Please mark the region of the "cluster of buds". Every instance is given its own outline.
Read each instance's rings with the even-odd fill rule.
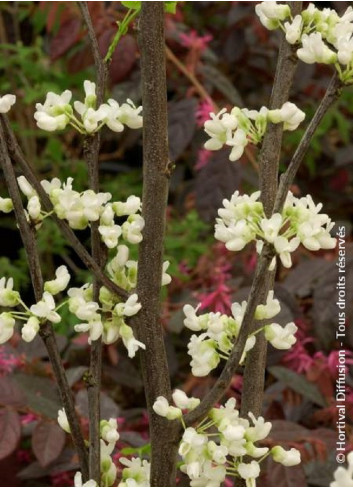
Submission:
[[[260,473],[260,463],[266,458],[271,455],[274,461],[285,466],[293,466],[300,463],[300,452],[293,448],[287,451],[280,446],[275,446],[270,450],[267,446],[260,447],[255,445],[268,437],[272,427],[271,422],[267,422],[261,417],[257,418],[249,412],[249,419],[241,418],[237,409],[235,398],[230,398],[225,405],[211,410],[206,418],[198,426],[185,428],[179,448],[179,454],[182,459],[181,471],[187,474],[191,481],[191,487],[219,487],[225,481],[226,477],[241,478],[245,480],[248,487],[255,487],[257,479]],[[154,411],[161,416],[171,419],[179,418],[183,424],[182,411],[194,409],[200,402],[197,398],[188,398],[184,392],[181,396],[180,391],[172,396],[177,407],[171,406],[165,398],[159,396],[153,407]],[[245,462],[243,457],[248,457]]]
[[[244,152],[246,146],[250,143],[257,146],[262,140],[269,122],[277,124],[282,123],[284,130],[294,131],[304,119],[305,115],[296,105],[290,102],[286,102],[281,109],[273,110],[263,107],[258,111],[254,110],[242,109],[234,107],[229,114],[226,109],[222,109],[218,114],[210,113],[211,119],[206,121],[204,124],[205,131],[210,138],[205,144],[205,149],[214,151],[220,149],[225,145],[232,148],[229,157],[230,161],[235,161],[240,159]]]
[[[208,375],[212,370],[216,368],[222,359],[227,359],[238,337],[247,305],[246,300],[241,303],[232,303],[232,316],[213,312],[197,315],[199,307],[194,308],[190,305],[185,305],[183,309],[185,316],[184,325],[192,331],[202,333],[199,335],[192,335],[188,346],[188,352],[192,359],[191,366],[193,375],[200,377]],[[295,334],[298,327],[292,322],[283,327],[276,323],[269,323],[261,327],[247,338],[242,358],[240,363],[244,362],[247,352],[253,348],[256,342],[256,334],[263,330],[268,341],[277,349],[289,349],[296,341]],[[280,311],[280,302],[274,298],[274,292],[270,291],[265,304],[258,305],[255,312],[255,319],[259,321],[266,321],[275,317]]]
[[[70,90],[66,90],[60,95],[48,91],[44,104],[37,103],[34,117],[39,128],[51,132],[65,129],[67,125],[71,125],[82,134],[92,134],[98,131],[105,125],[115,132],[122,132],[125,126],[134,129],[142,128],[142,117],[140,114],[143,107],[135,107],[132,101],[128,99],[127,102],[120,105],[115,100],[111,99],[97,107],[96,84],[87,80],[84,83],[85,98],[84,102],[76,101],[71,106],[72,93]],[[74,109],[79,117],[76,117]]]
[[[296,198],[289,192],[281,214],[277,213],[268,218],[264,214],[263,205],[259,200],[260,192],[256,192],[251,195],[240,195],[237,190],[229,200],[223,200],[223,208],[219,209],[217,221],[215,227],[215,238],[225,243],[226,248],[233,251],[238,251],[244,248],[250,242],[255,241],[259,252],[261,251],[264,242],[270,243],[278,255],[284,267],[288,268],[292,265],[291,254],[301,244],[309,250],[314,251],[321,249],[331,249],[335,247],[337,241],[330,234],[334,224],[326,214],[319,214],[323,204],[315,205],[310,195],[302,198]],[[270,266],[275,266],[275,260]]]
[[[299,46],[297,50],[297,56],[304,62],[310,64],[315,63],[334,64],[343,83],[349,84],[353,82],[353,9],[350,5],[341,16],[334,10],[329,8],[319,9],[312,3],[304,10],[293,18],[289,5],[278,4],[274,1],[267,1],[259,4],[255,7],[256,12],[264,26],[270,30],[281,28],[285,33],[288,43]]]

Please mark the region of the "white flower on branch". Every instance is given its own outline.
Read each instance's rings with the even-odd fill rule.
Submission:
[[[0,197],[0,212],[9,213],[14,209],[12,200],[9,198],[4,198]]]
[[[335,470],[334,475],[334,481],[330,482],[330,487],[353,487],[353,452],[350,452],[347,456],[348,467],[339,467]]]
[[[301,459],[300,453],[297,449],[293,448],[292,448],[288,451],[287,451],[280,446],[276,446],[271,449],[271,454],[272,456],[274,461],[288,467],[292,466],[297,465],[300,463]]]
[[[133,458],[130,460],[124,457],[119,458],[119,462],[125,466],[122,472],[122,479],[118,486],[121,487],[150,487],[150,464],[147,460],[143,460],[139,458]]]
[[[116,443],[119,439],[117,420],[113,418],[108,419],[110,420],[102,420],[100,423],[100,433],[101,437],[105,442],[110,443]]]
[[[18,291],[13,290],[14,282],[12,277],[7,280],[4,276],[0,280],[0,307],[14,307],[20,303],[20,295]]]
[[[284,327],[283,327],[276,323],[273,323],[265,327],[265,336],[267,340],[271,343],[273,347],[282,350],[291,348],[295,344],[296,340],[295,334],[298,329],[296,325],[292,322],[290,322]]]
[[[66,266],[63,265],[56,269],[55,276],[57,277],[53,280],[45,282],[44,286],[44,290],[54,295],[58,294],[60,292],[64,291],[67,287],[71,277]]]
[[[35,316],[31,316],[28,320],[23,326],[21,331],[22,339],[27,342],[29,342],[33,341],[33,340],[37,334],[40,328],[40,323],[37,317]]]
[[[12,94],[6,94],[2,96],[0,96],[0,113],[3,114],[9,112],[11,108],[16,102],[16,96]]]
[[[70,433],[71,433],[71,431],[67,416],[66,412],[64,408],[63,408],[59,410],[58,413],[57,421],[59,425],[65,432]]]
[[[12,337],[14,332],[15,320],[12,316],[11,313],[4,312],[0,314],[0,344],[2,344],[6,342]]]
[[[53,296],[48,292],[44,292],[42,299],[36,304],[31,306],[30,310],[32,314],[36,316],[41,319],[45,319],[53,323],[60,323],[61,319],[60,315],[55,311],[56,305]]]

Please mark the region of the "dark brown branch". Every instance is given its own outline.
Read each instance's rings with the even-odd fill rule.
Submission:
[[[266,279],[266,273],[274,255],[273,250],[267,245],[265,245],[258,261],[253,281],[249,295],[246,309],[238,337],[237,341],[234,346],[223,370],[221,374],[214,385],[196,409],[188,413],[184,418],[187,425],[191,425],[205,417],[210,410],[222,397],[225,393],[240,362],[248,336],[253,331],[254,317],[256,308],[259,303],[257,295],[259,290],[261,290]]]
[[[326,113],[336,101],[342,88],[342,84],[336,71],[332,78],[324,96],[319,105],[302,138],[298,146],[286,171],[281,175],[279,187],[275,203],[274,212],[280,212],[283,207],[285,201],[289,190],[306,153],[310,146],[312,138]]]
[[[99,280],[102,284],[106,286],[109,290],[123,299],[128,299],[129,293],[110,280],[105,274],[102,269],[95,261],[91,255],[82,244],[77,237],[66,221],[58,218],[55,213],[50,217],[55,221],[63,235],[68,241],[82,262]],[[7,143],[11,157],[18,166],[23,174],[36,191],[40,199],[44,209],[48,212],[52,211],[53,207],[51,202],[34,171],[24,156],[13,132],[6,116],[2,115],[0,117],[4,124],[4,128],[6,132],[7,139]]]
[[[97,39],[90,14],[87,2],[83,1],[78,1],[77,3],[79,8],[88,32],[88,36],[94,60],[96,75],[97,101],[98,106],[102,104],[104,99],[104,95],[106,78],[106,66],[101,56]]]
[[[279,165],[282,144],[283,124],[269,124],[264,137],[259,157],[261,198],[266,216],[271,217],[277,192]],[[262,331],[257,336],[256,343],[253,349],[248,353],[244,372],[241,408],[241,414],[246,417],[250,410],[256,416],[260,416],[262,409],[267,349],[267,342]],[[280,109],[284,103],[288,101],[298,61],[295,51],[296,47],[291,45],[287,42],[283,32],[281,40],[275,77],[269,106],[269,110]],[[266,277],[262,290],[258,290],[258,303],[265,303],[269,290],[273,289],[275,272],[266,271]],[[293,16],[297,15],[302,9],[302,2],[289,2]],[[254,324],[256,329],[262,325]]]
[[[6,183],[10,197],[13,203],[16,219],[24,246],[28,262],[30,274],[36,301],[38,301],[42,298],[43,288],[43,280],[40,262],[35,236],[34,230],[27,220],[24,210],[19,189],[17,184],[16,175],[9,156],[6,144],[6,139],[3,124],[0,124],[0,157]],[[55,334],[51,323],[47,322],[41,326],[40,334],[47,349],[48,354],[58,386],[62,401],[70,426],[73,442],[78,455],[82,473],[84,480],[88,480],[88,462],[87,453],[78,418],[75,409],[72,393],[68,384],[65,372],[55,338]]]
[[[89,457],[89,468],[90,478],[95,480],[100,486],[100,402],[102,359],[102,337],[97,340],[92,342],[90,353],[90,363],[87,387],[88,395],[88,399],[90,436]],[[88,35],[95,65],[96,77],[97,108],[103,103],[104,98],[106,74],[106,66],[100,54],[96,36],[89,11],[87,2],[79,1],[78,5],[88,31]],[[87,164],[89,179],[89,186],[95,193],[99,193],[99,163],[100,133],[95,134],[87,137],[84,142],[84,158]],[[93,259],[102,270],[105,264],[105,253],[98,229],[100,223],[96,222],[91,222],[91,247]],[[101,281],[96,277],[94,277],[93,284],[93,300],[99,303],[99,293],[101,285]]]
[[[142,308],[139,314],[133,318],[133,323],[137,328],[139,339],[146,345],[146,351],[141,351],[141,365],[150,423],[151,453],[151,486],[169,487],[175,485],[176,455],[180,423],[170,422],[154,413],[152,406],[158,396],[171,397],[171,388],[166,354],[160,317],[160,300],[166,211],[169,183],[167,125],[167,98],[164,27],[164,2],[151,1],[142,3],[140,23],[140,41],[142,82],[143,126],[143,185],[142,214],[145,220],[145,227],[143,231],[143,239],[139,248],[137,291]]]

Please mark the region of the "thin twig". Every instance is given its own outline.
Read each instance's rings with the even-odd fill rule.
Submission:
[[[102,359],[102,337],[91,343],[90,358],[90,365],[87,385],[88,397],[90,445],[89,446],[89,466],[90,478],[95,480],[100,486],[100,402]],[[104,97],[106,77],[106,66],[100,54],[98,43],[89,11],[87,2],[77,2],[88,31],[88,35],[95,65],[96,79],[97,107],[103,103]],[[89,182],[89,186],[95,193],[99,193],[99,162],[100,134],[98,133],[91,136],[87,136],[84,142],[84,148],[83,152],[88,170]],[[93,260],[97,263],[100,268],[104,268],[106,254],[98,230],[99,222],[91,222],[91,247]],[[93,300],[98,302],[101,283],[97,277],[94,277],[93,284]]]
[[[100,282],[108,288],[112,292],[125,300],[129,297],[129,293],[110,280],[104,273],[102,269],[95,261],[91,255],[82,244],[66,221],[58,218],[54,212],[51,217],[56,223],[63,235],[68,241],[77,255],[92,274],[98,278]],[[16,162],[22,173],[33,187],[37,193],[45,210],[50,213],[54,208],[49,198],[34,171],[24,156],[11,127],[7,117],[1,114],[0,117],[4,124],[4,128],[6,132],[8,148],[12,159]]]
[[[146,345],[146,351],[141,351],[140,359],[150,424],[151,454],[151,486],[164,487],[175,486],[176,458],[179,430],[179,423],[169,421],[153,412],[152,406],[158,395],[171,399],[171,387],[166,353],[160,316],[160,300],[167,200],[168,196],[169,178],[171,170],[168,154],[167,117],[167,98],[164,26],[164,6],[162,1],[142,2],[140,22],[140,41],[142,83],[143,125],[143,185],[142,212],[145,222],[143,233],[143,240],[139,246],[137,292],[142,307],[140,312],[132,318],[138,332],[138,338]]]
[[[0,157],[6,183],[10,197],[13,203],[16,219],[24,246],[28,262],[30,274],[36,301],[41,299],[43,291],[43,280],[40,261],[35,236],[35,232],[27,220],[23,206],[19,189],[17,184],[16,175],[9,156],[6,144],[6,139],[3,124],[0,124]],[[67,415],[71,431],[73,442],[78,455],[82,473],[84,480],[88,480],[88,462],[87,453],[84,440],[75,408],[71,390],[68,384],[66,375],[55,338],[55,334],[51,323],[47,322],[41,325],[40,334],[47,349],[48,354],[58,386],[64,408]]]
[[[283,124],[269,124],[265,134],[259,156],[261,200],[263,204],[265,213],[268,218],[271,216],[277,191],[279,166],[282,145],[283,129]],[[262,409],[264,386],[267,351],[267,341],[262,331],[256,336],[256,344],[247,356],[243,378],[243,385],[241,407],[241,416],[247,416],[250,410],[255,416],[260,416]],[[288,101],[298,61],[295,51],[295,47],[289,44],[282,32],[276,71],[269,106],[271,110],[281,108],[284,103]],[[269,290],[273,289],[275,276],[275,271],[267,271],[262,290],[258,290],[257,296],[259,303],[265,303]],[[293,16],[299,14],[302,9],[302,2],[289,2]],[[253,325],[256,329],[262,325],[257,323]]]
[[[263,249],[258,261],[253,281],[249,295],[246,309],[237,340],[223,369],[221,374],[212,388],[202,400],[198,407],[186,415],[184,419],[188,427],[206,416],[210,410],[222,397],[225,393],[240,362],[248,336],[253,331],[254,317],[256,308],[259,303],[257,293],[261,289],[266,278],[266,273],[274,255],[274,251],[270,246],[266,244]]]
[[[279,187],[274,208],[274,212],[280,212],[283,207],[285,201],[289,190],[306,153],[311,143],[312,138],[326,113],[336,101],[342,88],[342,83],[339,79],[337,72],[332,77],[332,78],[324,96],[321,101],[300,142],[296,150],[286,171],[281,175]]]

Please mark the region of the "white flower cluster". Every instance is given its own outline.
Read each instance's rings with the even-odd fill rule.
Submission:
[[[211,370],[217,367],[221,359],[227,359],[239,334],[247,304],[244,300],[241,304],[237,303],[232,303],[232,317],[219,313],[209,313],[197,315],[199,305],[196,309],[189,305],[185,305],[183,309],[185,316],[184,325],[189,329],[196,332],[203,332],[199,335],[192,335],[188,347],[188,352],[192,358],[191,365],[193,375],[201,377],[209,374]],[[268,341],[277,349],[289,349],[296,341],[295,335],[297,328],[294,323],[288,323],[284,328],[276,323],[269,323],[248,337],[244,350],[241,363],[245,360],[246,353],[254,347],[256,340],[256,334],[263,329]],[[280,312],[280,303],[274,296],[273,291],[269,291],[266,304],[258,305],[255,312],[255,320],[270,320]]]
[[[183,414],[183,410],[192,410],[196,408],[200,403],[200,399],[192,397],[190,399],[182,390],[177,389],[172,393],[172,398],[175,406],[170,405],[168,401],[164,396],[158,396],[153,406],[153,410],[159,415],[168,419],[168,420],[181,419]]]
[[[265,447],[259,447],[255,444],[260,442],[268,436],[272,427],[271,422],[265,422],[263,417],[255,418],[251,412],[248,419],[241,418],[237,409],[235,399],[231,398],[221,407],[212,409],[207,417],[196,427],[185,428],[179,448],[179,453],[183,462],[181,469],[191,480],[190,487],[220,487],[226,477],[244,478],[248,487],[256,487],[256,479],[260,473],[260,462],[270,455],[274,461],[286,466],[292,466],[300,463],[300,452],[293,448],[288,451],[277,445],[271,449]],[[156,413],[169,419],[181,418],[181,405],[180,407],[178,416],[170,416],[170,406],[165,398],[159,397],[153,407]],[[193,409],[198,404],[191,397],[189,409]],[[246,456],[255,460],[244,462],[242,458]],[[184,408],[188,403],[183,403]]]
[[[242,249],[251,241],[256,241],[258,250],[260,253],[264,242],[272,244],[284,267],[291,267],[291,253],[301,244],[309,250],[314,251],[321,249],[331,249],[335,247],[337,241],[330,234],[334,224],[326,214],[319,214],[323,204],[315,205],[310,194],[302,198],[297,198],[289,191],[282,213],[275,214],[270,218],[266,218],[262,204],[259,200],[260,192],[256,192],[251,195],[239,195],[238,191],[233,194],[230,200],[223,200],[223,208],[219,209],[215,227],[215,238],[225,243],[226,248],[233,251],[238,251]]]
[[[137,457],[137,458],[128,459],[124,457],[119,459],[119,462],[125,466],[122,472],[122,477],[121,481],[118,485],[118,487],[150,487],[150,464],[147,460],[143,460]]]
[[[240,159],[246,147],[249,143],[256,145],[261,142],[266,130],[269,121],[276,124],[283,123],[284,130],[294,131],[304,119],[306,115],[296,105],[290,102],[286,102],[281,109],[273,110],[263,107],[258,111],[254,110],[242,109],[234,107],[229,114],[226,109],[222,109],[218,114],[210,113],[211,119],[205,122],[204,127],[205,131],[210,138],[205,144],[205,148],[213,151],[221,149],[225,145],[232,148],[229,157],[230,161],[235,161]]]
[[[111,418],[108,420],[101,420],[100,424],[101,450],[101,473],[102,487],[109,487],[113,485],[116,479],[117,473],[117,468],[112,459],[111,455],[119,438],[117,419]],[[69,433],[71,432],[67,416],[65,410],[62,409],[58,411],[58,416],[57,420],[59,425],[65,432]],[[92,479],[84,483],[82,481],[82,473],[77,472],[74,479],[75,487],[96,487],[97,483]]]
[[[70,103],[72,98],[72,91],[66,90],[60,95],[56,94],[52,92],[48,92],[44,104],[37,103],[34,117],[39,128],[50,132],[65,129],[67,125],[71,125],[82,134],[91,134],[97,132],[105,125],[115,132],[122,132],[125,126],[134,129],[142,128],[142,117],[140,114],[143,107],[135,107],[132,101],[128,99],[127,102],[120,105],[114,99],[109,99],[107,103],[103,103],[97,109],[96,84],[86,79],[84,82],[85,97],[84,102],[74,101],[73,108]],[[74,108],[77,113],[80,119],[74,115]]]
[[[125,302],[110,293],[106,288],[102,287],[100,293],[101,306],[93,300],[93,287],[88,283],[79,288],[70,288],[67,293],[69,309],[81,322],[74,327],[76,332],[89,332],[89,342],[94,341],[102,336],[104,343],[109,344],[113,343],[120,338],[127,349],[129,357],[133,358],[139,348],[145,348],[144,344],[138,341],[134,336],[132,328],[126,324],[125,319],[138,313],[141,308],[137,294],[131,294]],[[19,292],[13,290],[13,278],[6,281],[4,277],[0,281],[0,307],[12,308],[19,305],[23,305],[24,311],[12,311],[0,313],[0,344],[5,343],[13,336],[16,319],[24,323],[21,332],[23,341],[31,342],[39,331],[41,323],[48,321],[55,324],[61,321],[59,310],[61,305],[57,306],[55,301],[54,296],[66,289],[70,280],[70,275],[66,266],[60,266],[56,271],[56,276],[54,280],[45,282],[43,295],[40,301],[28,308],[21,299]]]
[[[16,96],[12,94],[6,94],[2,96],[0,96],[0,114],[3,114],[9,112],[11,108],[16,102]]]
[[[353,487],[353,452],[350,452],[347,456],[348,468],[342,467],[338,467],[334,473],[334,481],[330,483],[330,487]]]
[[[285,32],[288,43],[301,45],[297,51],[297,55],[303,62],[311,64],[315,63],[334,64],[342,81],[348,84],[353,82],[353,9],[350,5],[340,17],[335,10],[329,8],[319,9],[312,3],[304,10],[293,18],[289,6],[279,4],[273,1],[267,1],[256,5],[255,10],[263,25],[270,30],[280,28]]]

